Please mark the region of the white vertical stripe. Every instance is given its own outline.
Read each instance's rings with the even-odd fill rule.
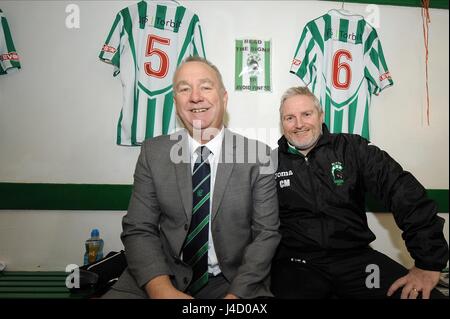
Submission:
[[[348,35],[354,34],[355,35],[355,39],[353,39],[350,37],[351,38],[347,40],[352,44],[356,42],[357,27],[359,19],[357,19],[351,18],[353,19],[348,19],[349,23],[348,28]]]
[[[334,132],[334,129],[335,109],[332,104],[331,106],[330,104],[330,122],[329,126],[330,124],[329,130],[330,128],[330,132]]]
[[[177,126],[176,118],[175,113],[176,115],[176,107],[174,103],[173,105],[173,109],[170,120],[168,128],[168,134],[170,134],[176,131],[177,129],[176,124]]]
[[[353,134],[361,134],[362,132],[363,123],[365,112],[365,108],[366,100],[367,99],[362,96],[357,98],[357,108],[355,116],[354,130]]]
[[[136,126],[136,140],[137,142],[141,142],[145,139],[146,125],[147,116],[148,104],[148,98],[149,98],[145,93],[140,90],[139,95],[137,110],[138,110]],[[128,124],[132,127],[132,121]]]
[[[342,133],[349,133],[349,123],[348,119],[349,113],[349,105],[345,105],[342,109],[341,107],[342,117]]]
[[[157,99],[155,107],[155,115],[154,132],[154,136],[157,136],[162,134],[162,130],[163,112],[165,95],[159,95],[155,98]]]
[[[134,72],[123,72],[122,67],[121,69],[120,77],[124,86],[123,89],[122,112],[122,125],[121,130],[122,144],[127,145],[131,145],[131,125],[133,117],[134,93],[134,88],[133,90],[134,82]]]

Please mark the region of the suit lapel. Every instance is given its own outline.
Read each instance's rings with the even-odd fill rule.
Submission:
[[[211,220],[214,220],[215,216],[216,216],[230,177],[234,166],[234,161],[233,161],[229,162],[229,160],[234,158],[235,146],[233,136],[231,132],[225,128],[224,134],[224,138],[222,142],[222,146],[220,160],[218,164],[215,180],[212,208],[211,215]],[[230,163],[226,163],[227,161]]]
[[[186,216],[190,221],[192,210],[192,188],[191,163],[180,163],[175,165],[175,169],[177,181],[178,186]]]
[[[181,141],[178,142],[173,146],[178,148],[182,153],[182,158],[181,162],[174,164],[175,168],[175,173],[178,187],[181,198],[187,219],[189,221],[191,217],[192,209],[192,184],[191,163],[191,159],[188,140],[186,131],[184,135],[183,133]]]

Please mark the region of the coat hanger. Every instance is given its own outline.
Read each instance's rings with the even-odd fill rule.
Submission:
[[[329,10],[329,12],[334,11],[346,16],[359,16],[359,15],[354,13],[350,11],[345,9],[345,1],[342,1],[341,3],[341,7],[338,9],[333,9]]]
[[[177,5],[181,5],[180,4],[178,1],[174,0],[161,0],[162,2],[166,1],[167,2],[171,2]],[[156,1],[156,2],[160,0],[150,0],[152,1]]]
[[[336,11],[340,12],[341,14],[348,15],[354,15],[351,12],[345,9],[345,1],[342,1],[341,6],[341,8]]]

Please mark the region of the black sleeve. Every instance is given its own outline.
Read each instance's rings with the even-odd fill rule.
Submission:
[[[415,266],[425,270],[441,271],[446,265],[448,258],[448,246],[443,233],[444,220],[437,215],[438,209],[436,203],[426,196],[426,190],[412,174],[406,171],[392,158],[386,152],[371,144],[367,140],[357,137],[355,141],[357,154],[360,161],[361,173],[365,188],[383,202],[386,208],[393,213],[396,223],[403,232],[402,237],[411,256],[415,261]]]

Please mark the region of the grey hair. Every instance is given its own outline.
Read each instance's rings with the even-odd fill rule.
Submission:
[[[190,56],[183,60],[178,66],[174,74],[172,83],[173,82],[175,85],[175,79],[180,68],[185,64],[191,62],[199,62],[205,64],[211,68],[212,68],[218,79],[219,80],[220,88],[226,91],[223,81],[222,76],[218,68],[208,60],[205,58],[198,56]]]
[[[282,96],[279,109],[280,117],[282,117],[282,109],[283,105],[288,98],[299,95],[302,96],[307,96],[311,98],[315,107],[318,110],[319,114],[323,113],[323,110],[318,99],[317,98],[307,87],[292,87],[288,89],[287,89],[283,95]]]

